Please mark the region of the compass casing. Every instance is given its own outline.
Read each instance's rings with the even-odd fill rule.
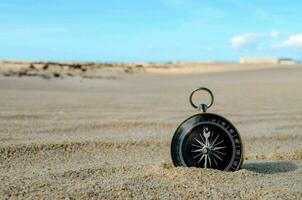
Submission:
[[[243,151],[242,142],[239,133],[233,124],[222,116],[211,113],[201,113],[190,117],[180,124],[173,137],[171,145],[171,153],[173,162],[175,166],[197,167],[210,168],[228,171],[235,171],[239,169],[243,161]]]

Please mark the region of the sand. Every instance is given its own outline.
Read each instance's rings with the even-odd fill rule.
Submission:
[[[124,66],[96,67],[94,73],[85,65],[86,71],[75,69],[56,69],[60,76],[52,76],[53,71],[38,69],[36,74],[44,73],[50,77],[21,75],[17,72],[30,68],[28,63],[15,64],[11,68],[2,64],[0,83],[0,199],[10,198],[15,199],[86,199],[90,198],[99,199],[302,199],[302,66],[250,66],[231,64],[188,65],[189,71],[183,66],[132,66],[131,70]],[[245,144],[245,160],[241,170],[234,172],[227,172],[205,169],[173,167],[170,155],[170,142],[176,128],[184,119],[197,112],[189,105],[188,98],[190,91],[197,86],[206,86],[213,90],[215,97],[214,106],[208,111],[225,116],[237,127]],[[94,75],[85,77],[86,72]]]

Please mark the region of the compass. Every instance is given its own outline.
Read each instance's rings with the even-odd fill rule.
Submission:
[[[192,106],[202,112],[190,117],[180,124],[176,130],[171,143],[171,153],[173,162],[175,166],[197,167],[202,168],[209,168],[227,171],[235,171],[239,169],[243,161],[243,151],[241,139],[239,133],[233,124],[225,118],[216,114],[205,112],[212,106],[214,101],[214,97],[212,93],[209,89],[203,87],[193,90],[190,96],[190,102]],[[194,93],[202,90],[207,91],[211,97],[211,104],[201,104],[197,107],[192,100]]]

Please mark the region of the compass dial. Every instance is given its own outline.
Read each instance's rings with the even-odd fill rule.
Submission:
[[[210,168],[228,171],[234,171],[240,168],[243,156],[241,139],[237,130],[228,120],[218,115],[210,113],[201,113],[193,116],[183,122],[176,131],[173,138],[171,148],[172,159],[175,166],[184,166],[193,167]]]

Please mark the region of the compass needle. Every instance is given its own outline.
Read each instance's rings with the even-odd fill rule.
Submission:
[[[190,152],[202,152],[202,149],[195,149],[197,150],[193,150]]]
[[[192,158],[196,158],[202,154],[203,153],[200,153],[198,154]]]
[[[215,153],[219,153],[225,155],[226,155],[226,153],[219,151],[215,151]]]
[[[217,150],[227,148],[226,146],[220,146],[222,147],[217,147],[213,148],[213,150]]]
[[[201,134],[199,134],[201,139],[204,144],[205,142]]]
[[[210,168],[211,166],[211,159],[210,155],[208,155],[209,163]]]
[[[213,160],[216,165],[217,166],[218,166],[217,162],[214,156],[213,159]]]
[[[225,141],[223,140],[221,140],[221,141],[214,145],[213,147],[215,147]]]
[[[212,142],[212,141],[213,131],[211,135],[211,132],[208,133],[210,133],[209,142],[209,146]]]
[[[195,144],[192,144],[192,146],[200,148],[202,148],[202,146],[199,146]]]
[[[220,160],[223,161],[222,158],[221,158],[215,153],[212,154]]]
[[[204,146],[205,144],[198,140],[199,139],[194,138],[196,142],[197,142],[201,145]]]
[[[214,146],[216,141],[219,137],[219,136],[218,134],[212,143],[211,146],[212,148],[213,146],[213,144]]]
[[[204,153],[199,160],[198,163],[198,165],[205,156]]]
[[[205,162],[204,167],[207,168],[207,164],[208,156],[207,154],[203,154],[205,155]]]

